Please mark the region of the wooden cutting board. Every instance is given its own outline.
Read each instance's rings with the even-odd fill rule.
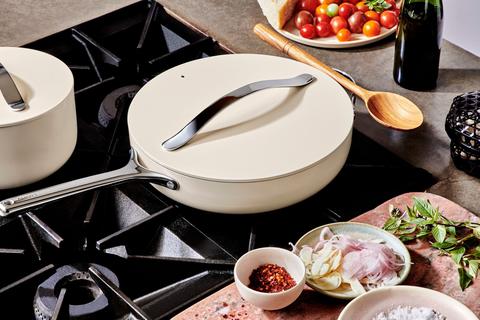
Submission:
[[[260,320],[307,319],[335,320],[346,305],[347,301],[336,300],[322,295],[307,287],[296,302],[284,309],[276,311],[264,311],[248,303],[241,298],[233,282],[228,286],[211,295],[174,317],[174,320],[200,319],[204,320],[231,319],[256,319]],[[460,301],[472,310],[476,315],[480,317],[480,279],[463,292],[459,287],[457,269],[449,257],[439,256],[437,251],[430,248],[429,244],[423,240],[407,245],[410,252],[413,264],[409,276],[403,284],[414,285],[429,288],[442,292]],[[429,199],[434,206],[439,207],[446,217],[453,220],[469,220],[479,222],[479,218],[465,209],[445,198],[427,193],[407,193],[387,201],[376,208],[357,217],[351,221],[367,223],[381,227],[388,217],[388,206],[392,204],[397,207],[404,208],[406,204],[412,206],[412,197],[421,197],[425,199]]]

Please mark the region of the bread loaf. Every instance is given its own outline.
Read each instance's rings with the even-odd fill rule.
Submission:
[[[263,12],[270,24],[274,27],[278,29],[282,29],[289,19],[293,16],[295,9],[298,0],[258,0],[258,1]]]

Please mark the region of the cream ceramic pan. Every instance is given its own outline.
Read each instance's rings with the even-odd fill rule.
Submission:
[[[133,157],[128,166],[114,173],[118,177],[112,180],[112,172],[74,182],[45,191],[41,190],[32,195],[25,195],[0,202],[0,209],[5,214],[30,207],[88,189],[137,178],[156,179],[156,188],[176,201],[202,210],[224,213],[254,213],[268,211],[284,207],[300,201],[319,191],[335,177],[344,164],[350,147],[353,121],[353,108],[348,96],[341,86],[314,68],[293,60],[271,56],[251,54],[237,54],[212,57],[194,61],[178,66],[159,75],[144,86],[133,100],[128,113],[128,124]],[[248,83],[261,80],[293,77],[303,73],[309,73],[317,77],[314,82],[302,88],[277,88],[260,91],[235,101],[206,125],[193,140],[183,147],[174,151],[165,151],[161,143],[173,135],[215,100],[227,93]]]
[[[48,54],[34,50],[22,48],[0,47],[0,62],[3,67],[0,72],[0,189],[12,188],[28,184],[44,178],[57,170],[67,161],[75,147],[77,135],[77,128],[73,87],[74,86],[73,75],[67,66],[60,60]],[[20,111],[14,111],[7,102],[8,94],[13,87],[19,92],[25,103],[26,107]]]

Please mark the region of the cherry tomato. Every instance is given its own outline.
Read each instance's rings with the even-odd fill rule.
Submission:
[[[329,17],[333,17],[337,15],[338,15],[339,9],[339,8],[338,4],[332,3],[333,4],[329,4],[327,8],[327,14]]]
[[[380,21],[381,25],[389,29],[390,29],[397,25],[398,21],[397,15],[392,11],[389,10],[383,11],[380,16]]]
[[[331,19],[331,18],[327,16],[329,15],[323,14],[318,15],[315,19],[315,24],[317,24],[323,22],[330,23]]]
[[[310,39],[314,38],[316,35],[316,31],[315,27],[311,24],[306,24],[300,29],[300,33],[302,37]]]
[[[372,21],[367,21],[363,26],[363,34],[367,36],[367,37],[371,37],[379,35],[381,31],[381,27],[379,22],[374,20],[370,20]]]
[[[344,18],[344,19],[348,19],[357,9],[356,9],[355,5],[354,5],[350,3],[342,3],[339,7],[338,15]]]
[[[400,17],[400,9],[398,8],[396,8],[393,10],[397,17]]]
[[[341,2],[341,0],[320,0],[321,4],[326,4],[328,5],[333,3],[338,4],[342,3]]]
[[[369,10],[370,11],[368,11],[364,13],[368,21],[369,20],[373,20],[379,22],[380,20],[380,14],[377,13],[377,12]]]
[[[303,10],[299,12],[298,12],[296,16],[295,17],[294,22],[297,29],[299,30],[306,24],[313,24],[313,16],[309,11]]]
[[[327,4],[323,4],[319,6],[318,5],[315,11],[315,14],[318,18],[318,16],[323,14],[327,15],[327,10],[328,6]]]
[[[344,0],[344,3],[350,3],[354,5],[355,5],[361,0]]]
[[[346,20],[343,18],[339,16],[334,16],[336,17],[333,17],[330,23],[331,26],[334,33],[337,34],[341,29],[348,28],[348,24]]]
[[[332,33],[332,29],[329,23],[323,22],[319,22],[321,23],[317,23],[315,27],[317,36],[320,37],[328,37]]]
[[[313,14],[315,14],[316,9],[319,4],[319,1],[317,0],[302,0],[298,3],[300,3],[300,10],[306,10]]]
[[[366,5],[364,1],[361,1],[356,4],[357,10],[362,11],[360,12],[364,12],[369,11],[369,9],[367,5]]]
[[[349,28],[352,33],[362,33],[362,30],[363,26],[367,20],[367,19],[364,13],[360,11],[358,11],[351,15],[348,20]]]
[[[342,42],[347,41],[349,41],[351,37],[351,33],[348,29],[344,28],[340,30],[339,30],[337,34],[336,35],[337,39]]]

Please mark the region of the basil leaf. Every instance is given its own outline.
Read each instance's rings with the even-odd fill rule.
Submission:
[[[459,283],[462,290],[463,291],[469,286],[472,280],[472,277],[462,268],[458,268],[459,279]]]
[[[468,263],[469,267],[468,268],[468,273],[472,278],[476,278],[476,276],[478,271],[480,260],[470,260]]]
[[[478,239],[480,239],[480,227],[477,227],[473,229],[473,235]]]
[[[447,232],[451,234],[452,235],[456,235],[456,228],[453,226],[450,226],[446,227]]]
[[[433,229],[432,230],[432,234],[436,241],[440,243],[442,243],[445,241],[446,235],[446,230],[445,226],[441,225],[435,225]]]
[[[398,237],[399,240],[403,242],[407,242],[412,240],[416,238],[415,236],[411,235],[402,235]]]
[[[432,246],[433,247],[439,249],[445,249],[450,248],[456,245],[454,244],[456,243],[445,242],[441,243],[439,242],[435,242],[431,244]]]
[[[450,253],[451,256],[454,261],[457,265],[460,265],[461,260],[466,250],[465,247],[460,247],[453,250],[451,250]]]
[[[416,208],[419,213],[425,217],[432,218],[432,208],[431,204],[427,201],[421,198],[418,198],[414,197],[413,199],[414,203],[414,207]]]

